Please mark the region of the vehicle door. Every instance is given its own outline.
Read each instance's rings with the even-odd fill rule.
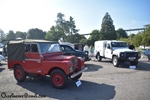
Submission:
[[[105,57],[108,58],[112,59],[112,52],[111,45],[112,44],[108,43],[106,45],[105,53]]]
[[[30,44],[25,44],[25,53],[26,57],[25,62],[27,71],[30,73],[39,73],[40,75],[41,71],[41,67],[42,63],[41,65],[41,59],[39,51],[39,48],[37,43],[32,43]]]

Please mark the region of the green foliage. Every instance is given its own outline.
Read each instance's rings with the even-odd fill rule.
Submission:
[[[77,34],[73,34],[68,36],[66,36],[66,41],[68,41],[72,43],[79,43],[82,38],[80,34],[79,36],[78,32]]]
[[[11,30],[10,30],[7,35],[6,38],[6,39],[11,40],[17,39],[16,38],[16,34]]]
[[[0,40],[2,40],[6,38],[6,36],[3,30],[0,29]]]
[[[145,46],[150,46],[150,25],[149,28],[148,26],[144,32],[143,31],[142,38],[142,44]]]
[[[61,27],[63,29],[65,27],[64,24],[65,26],[64,21],[65,23],[64,17],[65,15],[61,13],[57,13],[57,18],[56,22],[57,26]]]
[[[79,43],[84,44],[84,45],[87,44],[88,39],[84,38],[82,38]]]
[[[29,29],[27,34],[27,38],[30,39],[44,39],[44,38],[46,34],[46,32],[43,32],[43,30],[36,28],[34,29]]]
[[[60,38],[64,38],[65,34],[64,35],[64,30],[59,26],[52,26],[50,30],[50,32],[49,30],[45,37],[46,40],[54,41],[58,41]]]
[[[18,31],[16,33],[16,38],[21,37],[19,38],[26,39],[27,32],[26,34],[26,32],[22,32]]]
[[[139,47],[141,44],[142,38],[142,34],[140,33],[136,33],[138,34],[134,35],[133,40],[133,44],[137,47]]]
[[[121,38],[118,40],[123,41],[125,41],[128,45],[131,44],[131,40],[128,38]]]
[[[109,15],[107,12],[103,18],[101,26],[101,32],[99,33],[103,34],[100,36],[103,36],[99,38],[101,39],[112,40],[115,40],[117,37],[115,30],[115,28],[113,24],[113,20],[112,20],[110,15]]]
[[[45,39],[53,41],[57,41],[61,38],[63,38],[65,41],[73,43],[79,43],[79,42],[81,38],[81,37],[78,33],[78,31],[80,30],[76,29],[75,21],[74,18],[70,16],[69,21],[66,21],[64,18],[65,15],[61,13],[58,13],[57,15],[56,26],[53,26],[48,32],[45,37]]]
[[[119,28],[116,32],[117,35],[117,39],[122,38],[128,38],[128,36],[126,32],[126,31],[121,28]]]
[[[96,30],[96,29],[91,32],[93,33],[90,33],[90,35],[89,39],[92,45],[93,44],[94,44],[95,41],[99,40],[100,36],[100,34],[99,30]]]

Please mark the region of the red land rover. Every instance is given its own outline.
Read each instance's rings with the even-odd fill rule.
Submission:
[[[8,52],[8,69],[14,69],[14,75],[15,79],[19,82],[21,82],[25,80],[27,76],[41,76],[50,75],[51,81],[53,86],[57,88],[64,88],[66,84],[68,79],[71,80],[78,80],[82,75],[82,71],[83,73],[86,69],[87,71],[87,67],[84,67],[84,61],[82,58],[78,58],[74,56],[67,56],[63,55],[61,51],[60,46],[57,42],[48,41],[44,40],[18,40],[16,41],[9,41],[8,44],[7,48]]]

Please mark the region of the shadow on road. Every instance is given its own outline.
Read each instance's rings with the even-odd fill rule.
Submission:
[[[104,68],[102,66],[93,64],[85,64],[86,67],[88,67],[88,70],[84,72],[88,72],[97,71],[102,68]]]
[[[4,68],[0,68],[0,72],[1,72],[6,69]]]
[[[136,67],[135,71],[136,70],[149,71],[150,71],[150,62],[146,61],[139,61],[137,66]],[[122,64],[121,64],[120,68],[130,68],[128,67],[132,64],[128,63],[124,63]]]
[[[108,100],[113,99],[116,93],[115,88],[115,86],[104,84],[100,84],[92,82],[81,80],[82,84],[80,87],[76,87],[75,85],[75,81],[70,81],[65,89],[57,89],[51,86],[50,83],[50,79],[47,77],[43,77],[45,78],[40,78],[32,80],[31,79],[27,79],[26,81],[22,83],[19,83],[17,84],[24,88],[34,93],[36,93],[40,95],[46,95],[46,97],[61,100]]]

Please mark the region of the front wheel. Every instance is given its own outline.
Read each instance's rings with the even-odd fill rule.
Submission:
[[[59,69],[52,71],[51,75],[50,75],[52,83],[52,85],[56,88],[60,89],[65,87],[67,83],[67,77],[65,73],[61,70],[57,70]]]
[[[23,82],[26,78],[26,74],[22,67],[20,66],[16,66],[14,69],[14,75],[15,79],[19,82]]]
[[[119,61],[117,57],[118,56],[114,56],[112,60],[112,62],[115,67],[119,67]]]

